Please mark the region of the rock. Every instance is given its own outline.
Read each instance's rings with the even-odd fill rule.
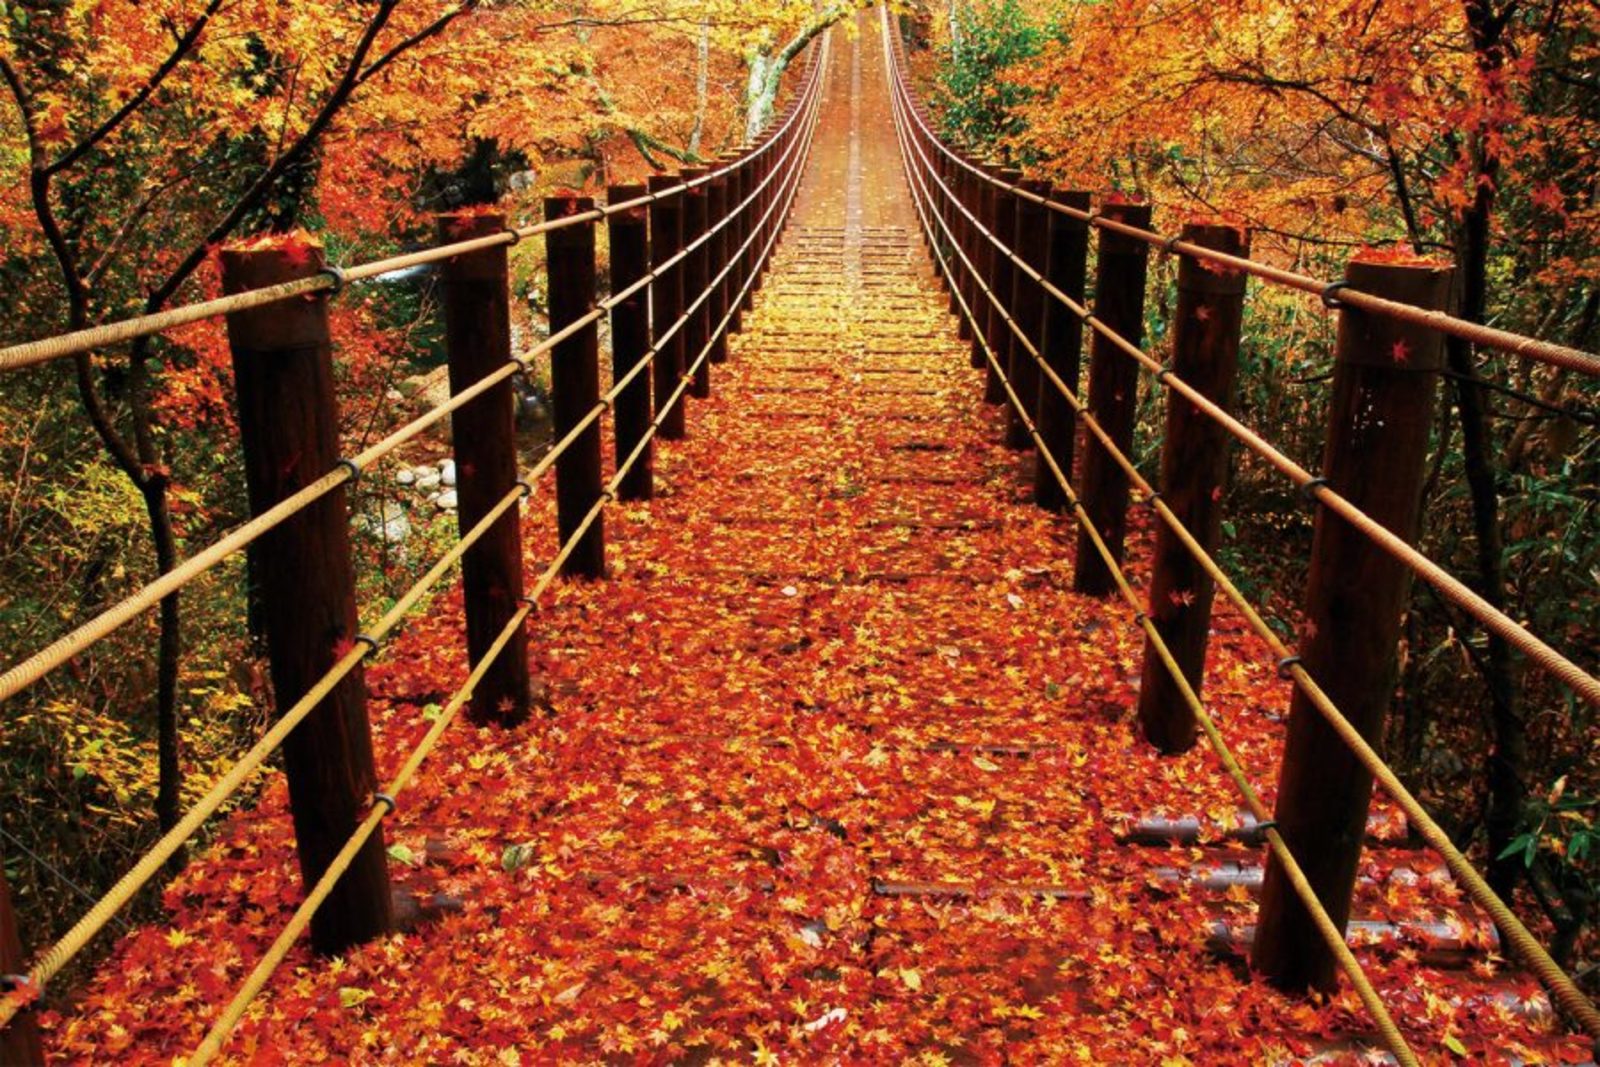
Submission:
[[[397,473],[395,477],[396,483],[403,486],[408,486],[414,484],[418,478],[412,469],[404,469]]]
[[[439,495],[435,502],[436,506],[444,510],[453,510],[457,508],[458,504],[458,496],[456,490],[452,489],[447,489]]]
[[[400,401],[405,399],[405,395],[399,389],[391,388],[386,391],[385,397],[391,403]]]
[[[412,529],[404,509],[400,504],[393,501],[383,501],[378,507],[359,516],[357,523],[358,527],[368,533],[381,538],[392,545],[402,543],[410,536]]]
[[[442,479],[439,472],[430,468],[425,474],[419,474],[415,483],[416,490],[424,492],[430,492],[438,488],[441,484]]]
[[[457,483],[457,475],[455,462],[452,460],[447,460],[440,466],[440,476],[442,485],[449,487],[454,487]]]

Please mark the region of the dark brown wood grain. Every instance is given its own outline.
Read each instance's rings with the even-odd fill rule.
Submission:
[[[645,277],[649,267],[648,226],[647,210],[642,206],[611,214],[608,224],[611,293],[618,294]],[[649,346],[648,286],[614,305],[611,314],[613,381],[620,381],[647,353]],[[645,437],[652,415],[649,371],[644,371],[619,393],[613,409],[616,460],[619,469]],[[636,463],[618,484],[620,500],[647,500],[653,496],[653,447],[647,442]],[[613,185],[608,191],[608,201],[614,205],[645,196],[644,185]]]
[[[549,285],[550,328],[553,336],[590,312],[596,301],[595,226],[591,221],[547,232],[546,244]],[[553,428],[557,441],[565,437],[591,412],[599,400],[598,329],[592,322],[555,346],[551,353]],[[601,429],[597,419],[581,432],[556,462],[557,518],[561,545],[571,540],[603,492]],[[597,578],[604,576],[604,518],[601,514],[583,534],[561,568],[565,576]],[[562,218],[592,210],[594,200],[584,197],[554,197],[545,199],[545,219]]]
[[[1093,314],[1114,332],[1135,345],[1142,345],[1144,299],[1149,247],[1144,241],[1100,229]],[[1088,405],[1092,415],[1123,454],[1131,455],[1139,375],[1139,364],[1097,332],[1092,339]],[[1114,559],[1121,564],[1126,533],[1129,492],[1128,477],[1096,437],[1086,432],[1079,492],[1088,519],[1099,532]],[[1117,588],[1112,572],[1084,528],[1078,533],[1074,591],[1094,596],[1108,595]],[[1104,217],[1142,228],[1150,226],[1151,212],[1149,205],[1118,203],[1103,206]]]
[[[251,512],[258,515],[333,469],[340,456],[337,407],[325,295],[234,313],[228,317],[242,450]],[[346,490],[339,487],[258,539],[252,546],[276,703],[280,713],[298,701],[353,645],[358,631]],[[377,786],[362,668],[345,677],[284,742],[283,752],[300,865],[307,886],[319,879],[366,814]],[[311,921],[311,941],[318,953],[334,955],[389,930],[391,901],[382,832],[373,834]],[[313,275],[322,269],[321,250],[310,246],[227,247],[220,253],[224,292],[233,293]]]
[[[1341,310],[1322,472],[1332,489],[1407,542],[1416,542],[1426,455],[1443,355],[1442,336],[1431,330],[1347,308]],[[1366,739],[1379,745],[1396,678],[1398,644],[1412,573],[1344,520],[1319,507],[1304,598],[1305,623],[1298,652],[1307,671]],[[1274,816],[1284,838],[1335,923],[1343,930],[1348,919],[1372,789],[1372,778],[1299,690],[1293,696]],[[1285,989],[1332,989],[1338,979],[1335,961],[1276,861],[1268,862],[1253,964]],[[1347,268],[1350,287],[1433,310],[1445,307],[1451,281],[1448,267],[1355,262]]]
[[[450,391],[455,396],[506,365],[511,356],[507,251],[504,245],[453,257],[441,264],[440,275]],[[457,474],[458,528],[463,537],[515,488],[519,478],[512,381],[506,379],[452,413],[452,438]],[[476,666],[522,604],[524,582],[519,509],[506,511],[464,555],[461,563],[469,658]],[[526,720],[530,708],[526,628],[519,628],[476,686],[468,710],[476,721],[513,725]],[[498,213],[443,214],[437,221],[441,243],[459,242],[504,231],[506,218]]]
[[[1054,287],[1082,304],[1085,293],[1089,228],[1086,222],[1049,209],[1047,224],[1047,277]],[[1044,361],[1075,394],[1079,387],[1083,326],[1081,319],[1057,297],[1046,295],[1044,308],[1043,349]],[[1075,411],[1054,385],[1041,375],[1037,411],[1039,438],[1069,480],[1073,476],[1077,429]],[[1034,502],[1041,508],[1057,512],[1067,509],[1067,497],[1049,466],[1040,460],[1034,470]],[[1051,201],[1087,211],[1092,199],[1087,191],[1055,189],[1051,194]]]
[[[1186,257],[1179,264],[1171,367],[1174,374],[1226,410],[1231,408],[1237,367],[1246,276]],[[1214,552],[1219,539],[1232,436],[1183,396],[1169,390],[1158,489],[1165,503],[1208,553]],[[1215,586],[1209,575],[1165,522],[1157,521],[1148,615],[1195,692],[1201,692]],[[1183,752],[1194,745],[1197,723],[1175,680],[1146,638],[1138,714],[1145,738],[1163,752]],[[1237,226],[1190,224],[1182,229],[1182,240],[1237,256],[1248,256],[1248,235]]]

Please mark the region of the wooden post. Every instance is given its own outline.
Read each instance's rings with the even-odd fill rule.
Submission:
[[[458,394],[511,361],[508,270],[506,245],[448,258],[440,267],[451,395]],[[462,536],[473,528],[515,487],[519,478],[511,381],[508,377],[452,414],[452,438],[457,476],[458,528]],[[476,666],[521,605],[523,586],[520,511],[514,508],[504,513],[462,557],[462,573],[469,659]],[[478,721],[512,725],[525,721],[530,705],[525,629],[520,627],[478,684],[471,699],[470,714]],[[463,241],[506,231],[505,218],[501,213],[442,214],[437,220],[441,243]]]
[[[646,209],[642,206],[611,214],[608,220],[611,293],[619,293],[640,280],[648,271],[648,221]],[[649,343],[648,286],[616,304],[611,311],[613,381],[619,381],[648,353]],[[616,463],[621,466],[645,438],[651,418],[650,375],[646,369],[618,394],[613,410]],[[618,484],[618,495],[621,500],[649,500],[653,495],[653,443],[646,442],[636,463]],[[607,195],[609,204],[620,204],[646,195],[643,184],[611,185]]]
[[[756,284],[752,279],[755,272],[759,242],[759,224],[762,208],[762,196],[758,191],[762,177],[763,158],[754,158],[754,153],[760,150],[760,141],[753,145],[740,172],[742,198],[750,199],[741,223],[741,242],[748,240],[749,244],[742,256],[739,272],[743,295],[740,305],[741,315],[752,310]]]
[[[28,962],[24,954],[3,863],[0,856],[0,998],[12,991],[11,982],[26,977]],[[34,1010],[30,1007],[19,1012],[8,1025],[0,1025],[0,1063],[8,1067],[33,1067],[44,1063],[41,1039]]]
[[[1246,277],[1242,272],[1229,271],[1186,257],[1179,263],[1171,371],[1225,410],[1231,408],[1239,348]],[[1208,553],[1214,552],[1219,539],[1231,434],[1186,399],[1169,390],[1159,486],[1162,499]],[[1201,692],[1215,583],[1164,521],[1157,519],[1148,614],[1195,693]],[[1196,722],[1177,685],[1146,638],[1138,712],[1146,740],[1165,753],[1186,752],[1196,741]],[[1237,256],[1248,256],[1250,239],[1242,228],[1224,224],[1191,222],[1182,229],[1182,240]]]
[[[1054,287],[1082,304],[1084,300],[1089,229],[1088,223],[1047,208],[1048,265],[1045,273]],[[1076,394],[1079,384],[1083,323],[1075,313],[1054,296],[1045,296],[1043,353],[1046,362]],[[1068,479],[1073,478],[1077,423],[1072,405],[1041,375],[1038,410],[1038,429],[1043,446],[1049,450]],[[1040,462],[1035,467],[1034,500],[1039,507],[1052,512],[1065,511],[1068,498],[1046,463]],[[1087,211],[1091,202],[1089,192],[1056,189],[1051,194],[1051,201]]]
[[[692,383],[688,392],[697,399],[711,396],[711,368],[709,359],[697,361],[710,335],[708,281],[709,241],[704,241],[686,258],[683,279],[683,298],[685,307],[696,306],[684,328],[684,356],[686,364],[694,366]],[[686,247],[701,238],[708,229],[709,199],[706,185],[702,184],[688,189],[685,195],[683,227],[683,240]],[[708,172],[705,167],[689,167],[682,170],[680,176],[686,183],[703,178]]]
[[[551,334],[561,331],[588,314],[595,306],[596,284],[595,226],[591,221],[547,232],[546,239]],[[573,430],[599,402],[598,329],[592,322],[555,346],[551,353],[553,429],[558,441]],[[556,461],[558,528],[561,543],[565,546],[603,495],[600,420],[595,420]],[[561,569],[567,577],[604,577],[604,520],[601,514],[580,539]],[[547,197],[543,217],[554,220],[593,210],[593,199],[585,197]]]
[[[725,174],[712,178],[707,187],[708,220],[710,225],[719,227],[709,243],[707,262],[708,285],[713,287],[707,310],[711,347],[709,359],[711,363],[726,363],[728,356],[727,333],[722,324],[729,308],[728,275],[724,273],[733,246],[731,242],[732,223],[729,217],[729,177]]]
[[[1143,344],[1143,308],[1149,246],[1135,238],[1100,230],[1094,316],[1133,345]],[[1092,415],[1124,454],[1131,454],[1139,372],[1138,363],[1096,331],[1092,341],[1088,406]],[[1080,492],[1087,518],[1098,530],[1118,564],[1123,558],[1129,491],[1128,477],[1094,435],[1086,433]],[[1096,549],[1086,529],[1078,530],[1074,585],[1077,592],[1100,597],[1117,589],[1112,572]],[[1149,205],[1110,202],[1102,208],[1104,217],[1147,229],[1152,215]]]
[[[973,191],[973,213],[977,224],[973,227],[971,254],[976,273],[970,306],[973,312],[972,366],[985,369],[985,387],[984,400],[989,403],[1001,402],[994,395],[998,390],[998,381],[985,353],[985,343],[991,334],[989,322],[993,311],[993,304],[983,290],[992,283],[994,248],[988,237],[979,232],[979,227],[993,231],[996,189],[984,178],[990,168],[979,163],[979,173],[972,173]]]
[[[998,246],[986,239],[991,251],[988,283],[1000,303],[985,300],[990,306],[987,321],[987,335],[998,369],[992,366],[986,381],[985,400],[997,404],[1007,404],[1007,397],[1000,376],[1002,371],[1009,379],[1012,365],[1011,354],[1016,339],[1008,321],[1014,278],[1017,272],[1008,252],[1014,252],[1013,242],[1015,234],[1017,198],[1007,190],[991,186],[994,195],[989,225],[991,232],[1005,247]],[[1020,181],[1020,172],[996,166],[987,167],[990,176],[1009,184]]]
[[[661,423],[658,435],[663,439],[682,439],[686,434],[685,407],[679,402],[667,410],[667,405],[685,371],[683,328],[678,328],[665,343],[661,339],[677,322],[684,309],[683,266],[681,262],[667,269],[650,284],[651,342],[658,349],[654,362],[654,406]],[[654,201],[649,208],[651,270],[658,271],[683,248],[683,195],[679,194]],[[648,191],[653,194],[665,192],[682,183],[678,177],[666,175],[653,175],[648,178]]]
[[[955,191],[960,207],[967,210],[957,210],[956,236],[958,245],[965,257],[958,256],[957,260],[961,263],[959,274],[959,291],[969,309],[975,309],[975,272],[966,262],[976,265],[973,238],[974,228],[967,212],[978,215],[980,207],[976,200],[975,178],[967,167],[958,165],[956,171],[957,180]],[[959,305],[952,295],[951,314],[958,314],[958,340],[974,342],[973,322],[966,316],[959,314]],[[969,356],[971,367],[981,368],[984,362],[977,346],[973,343]]]
[[[1014,216],[1011,243],[1019,258],[1042,276],[1048,267],[1048,208],[1020,196],[1013,196]],[[1020,268],[1014,266],[1009,303],[1010,312],[1028,340],[1043,355],[1043,318],[1046,295],[1039,282]],[[1028,409],[1028,418],[1036,424],[1041,382],[1045,381],[1033,356],[1013,334],[1010,350],[1008,374],[1019,398]],[[1034,442],[1021,416],[1012,408],[1008,421],[1006,446],[1020,450],[1030,448]],[[1020,181],[1020,188],[1045,198],[1050,192],[1050,182],[1031,179]]]
[[[333,469],[339,461],[338,416],[326,298],[317,296],[236,312],[227,317],[244,466],[252,515],[260,514]],[[346,490],[339,487],[264,535],[254,545],[275,698],[280,713],[298,701],[354,646],[359,634]],[[299,860],[305,885],[315,884],[367,814],[377,785],[361,667],[350,672],[284,741],[283,752]],[[388,931],[391,924],[391,896],[381,829],[366,843],[311,921],[311,943],[318,953],[332,956]],[[324,269],[321,247],[286,237],[275,242],[255,241],[224,248],[221,254],[223,290],[230,294],[315,275]]]
[[[727,305],[733,313],[729,323],[729,332],[738,332],[742,327],[744,304],[741,294],[746,275],[745,270],[746,255],[742,250],[749,233],[750,208],[742,206],[750,190],[750,167],[742,162],[746,151],[742,148],[729,154],[728,161],[737,167],[729,176],[729,196],[730,210],[734,212],[734,221],[730,231],[729,254],[734,263],[726,281]]]
[[[1437,378],[1444,361],[1440,333],[1348,307],[1341,309],[1322,473],[1333,490],[1408,542],[1416,542],[1429,433],[1434,420]],[[1342,519],[1319,507],[1304,598],[1306,620],[1299,649],[1303,666],[1364,737],[1381,748],[1384,718],[1395,686],[1398,642],[1412,578],[1411,571]],[[1337,927],[1346,928],[1372,791],[1372,778],[1298,689],[1293,696],[1274,817],[1285,840]],[[1274,859],[1268,858],[1253,965],[1285,989],[1334,989],[1337,964]],[[1352,260],[1346,274],[1351,288],[1429,309],[1444,308],[1452,272],[1441,264],[1364,262]]]

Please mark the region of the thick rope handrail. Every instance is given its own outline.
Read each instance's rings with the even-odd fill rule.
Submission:
[[[221,1051],[251,1003],[282,964],[314,915],[363,847],[394,808],[394,798],[400,795],[472,696],[475,689],[558,574],[567,559],[615,497],[620,482],[641,454],[644,443],[658,431],[663,419],[681,399],[695,371],[710,355],[713,345],[708,342],[650,426],[643,441],[619,468],[617,473],[541,575],[538,582],[405,761],[383,793],[376,795],[368,814],[330,864],[188,1060],[195,1067],[210,1063]],[[780,205],[785,212],[792,203],[802,166],[796,166],[787,180],[788,190],[768,208],[761,221],[765,222]],[[775,230],[762,249],[762,258],[766,258],[778,236]],[[712,335],[720,334],[732,320],[731,310]],[[749,290],[756,275],[752,271],[740,293]],[[642,358],[629,373],[634,374],[649,360]],[[739,250],[743,252],[754,241],[754,232]],[[815,104],[812,111],[814,133]]]
[[[947,146],[933,131],[913,101],[907,112],[924,135],[944,156],[993,187],[1095,227],[1127,236],[1171,253],[1180,253],[1281,285],[1319,296],[1328,291],[1331,284],[1339,286],[1339,300],[1374,314],[1433,329],[1484,347],[1594,376],[1600,376],[1600,355],[1565,345],[1473,322],[1439,311],[1424,309],[1349,287],[1343,282],[1333,283],[1243,257],[1222,252],[1108,218],[1095,211],[1087,211],[1049,199],[984,171]],[[911,96],[897,55],[891,61],[895,88]]]
[[[22,691],[207,572],[343,484],[349,483],[370,465],[416,437],[508,377],[527,369],[535,358],[602,316],[596,309],[394,431],[356,455],[344,460],[313,482],[237,528],[166,573],[32,655],[0,674],[0,701]]]
[[[1147,616],[1123,570],[1071,486],[1070,481],[1047,446],[975,320],[975,316],[960,291],[948,260],[935,242],[935,254],[961,309],[1015,412],[1087,534],[1110,571],[1138,626],[1142,629],[1229,776],[1260,824],[1270,823],[1270,814],[1188,681],[1152,620]],[[1398,1063],[1412,1067],[1419,1065],[1406,1040],[1276,828],[1268,824],[1264,837],[1289,879],[1291,885],[1352,984]],[[901,150],[908,176],[914,180],[913,198],[925,232],[934,235],[923,200],[931,197],[908,156],[904,134],[900,132]],[[897,132],[902,121],[896,108]]]
[[[1084,306],[1052,284],[993,233],[955,195],[933,170],[926,154],[912,142],[933,181],[979,235],[1087,325],[1133,359],[1163,386],[1179,393],[1295,483],[1333,511],[1492,632],[1506,640],[1589,703],[1600,708],[1600,679],[1586,672],[1572,660],[1493,605],[1437,563],[1369,516],[1156,360],[1111,328]],[[941,216],[940,221],[950,239],[954,239]]]
[[[208,319],[316,293],[331,293],[347,282],[360,281],[474,252],[516,243],[522,239],[608,218],[612,214],[683,194],[710,181],[734,173],[765,155],[794,121],[799,109],[777,129],[764,134],[762,143],[747,154],[694,180],[617,204],[600,206],[578,214],[507,229],[503,232],[349,266],[284,283],[224,296],[0,348],[0,373],[86,353]],[[817,80],[816,70],[808,70],[807,92],[814,91]]]
[[[1600,1012],[1478,872],[1371,745],[1347,719],[1216,562],[1199,543],[1089,411],[1086,404],[1055,372],[976,273],[942,217],[933,213],[972,276],[1048,380],[1170,528],[1193,557],[1244,616],[1253,631],[1267,642],[1277,662],[1289,665],[1287,673],[1375,779],[1399,805],[1427,843],[1439,852],[1476,904],[1488,911],[1512,945],[1518,958],[1536,974],[1558,1002],[1592,1036],[1600,1039]],[[1058,293],[1071,308],[1075,303],[1035,273],[1034,281]],[[941,182],[946,199],[954,199],[950,190]],[[1269,818],[1264,812],[1253,812],[1259,820]],[[925,154],[918,153],[924,164],[929,163]]]
[[[308,716],[328,693],[375,650],[373,644],[385,638],[501,516],[515,506],[525,493],[520,483],[506,494],[379,618],[378,622],[363,632],[375,642],[358,641],[217,781],[66,934],[38,956],[28,975],[34,986],[42,988],[109,922],[207,820],[260,768],[295,727]],[[545,454],[522,480],[531,484],[540,479],[603,408],[596,409]],[[10,1021],[17,1009],[13,1002],[0,1002],[0,1028]]]

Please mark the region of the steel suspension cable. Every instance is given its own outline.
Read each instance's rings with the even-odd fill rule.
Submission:
[[[193,1067],[210,1063],[220,1052],[252,1002],[286,958],[316,912],[363,847],[395,807],[394,803],[472,696],[475,689],[558,574],[560,569],[612,500],[624,476],[643,450],[641,442],[562,546],[531,591],[401,767],[381,796],[375,797],[369,812],[291,917],[190,1058]],[[713,346],[708,342],[646,432],[646,441],[657,432],[666,414],[680,401],[699,365],[709,357]],[[780,206],[785,213],[792,204],[803,162],[786,177],[787,190],[761,217],[764,224]],[[764,260],[778,236],[776,228],[761,251]],[[732,320],[731,310],[712,334],[719,334]],[[756,273],[752,271],[741,289],[741,297],[753,284]],[[754,241],[754,233],[740,248],[741,253]],[[637,362],[630,375],[648,362],[647,358]],[[809,158],[809,133],[804,157]]]
[[[1368,1011],[1397,1062],[1408,1067],[1418,1067],[1419,1061],[1303,872],[1271,820],[1271,815],[1182,671],[1153,621],[1148,617],[1122,567],[1095,526],[1056,459],[1047,446],[982,331],[977,329],[973,312],[961,294],[949,262],[935,242],[935,254],[961,310],[971,324],[991,370],[996,374],[1009,402],[1063,492],[1068,503],[1112,575],[1137,624],[1149,640],[1224,769],[1260,825],[1265,827],[1264,836],[1295,892]],[[928,214],[938,215],[924,208],[924,198],[931,197],[910,159],[903,131],[900,135],[902,157],[913,189],[913,196],[923,228],[932,237],[934,233]],[[897,132],[902,121],[897,111]]]
[[[1245,617],[1252,630],[1266,642],[1307,698],[1391,797],[1396,801],[1429,845],[1438,851],[1475,902],[1489,913],[1514,947],[1517,957],[1537,975],[1564,1010],[1592,1036],[1600,1039],[1600,1013],[1509,907],[1499,897],[1371,745],[1347,719],[1259,614],[1089,411],[1086,405],[1058,375],[976,273],[973,278],[1049,381],[1184,546]],[[941,215],[933,213],[969,271],[974,270]],[[1033,279],[1076,310],[1076,303],[1034,272]],[[953,200],[953,193],[940,181],[946,199]],[[1014,257],[1013,262],[1025,268],[1026,264]],[[925,166],[928,162],[926,155],[918,152]],[[1267,817],[1256,811],[1258,820]]]

